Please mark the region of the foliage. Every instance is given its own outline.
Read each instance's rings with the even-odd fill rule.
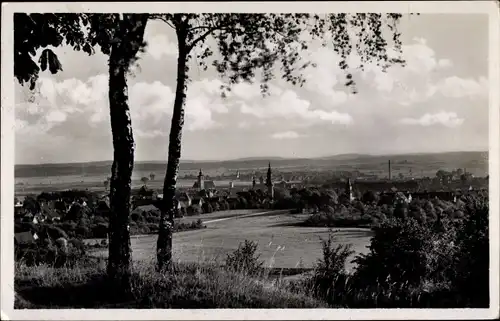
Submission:
[[[429,273],[427,254],[431,251],[432,243],[431,231],[427,228],[419,224],[413,219],[409,218],[405,219],[400,219],[392,218],[382,223],[381,226],[373,228],[375,234],[369,247],[370,251],[368,254],[357,257],[355,261],[357,265],[355,277],[360,284],[368,288],[370,287],[379,286],[385,287],[392,283],[405,284],[412,286],[420,284]]]
[[[261,270],[263,263],[262,261],[259,261],[259,255],[256,255],[256,252],[258,245],[256,242],[245,240],[245,242],[239,244],[238,249],[231,253],[227,255],[225,265],[227,269],[234,271],[242,272],[250,274],[255,274]]]
[[[489,307],[489,258],[489,205],[487,199],[471,199],[467,205],[467,216],[457,232],[456,241],[456,251],[453,257],[453,269],[448,269],[451,282],[457,292],[468,294],[466,301],[467,306],[482,307]]]
[[[325,303],[312,298],[303,292],[294,293],[284,288],[274,287],[271,280],[223,269],[211,264],[182,264],[174,263],[172,274],[159,274],[150,262],[138,262],[134,267],[131,275],[132,295],[125,297],[120,294],[118,285],[106,276],[105,261],[95,258],[90,258],[77,267],[55,269],[46,265],[31,267],[17,262],[15,269],[14,289],[16,294],[15,308],[111,308],[176,308],[180,309],[213,308],[311,308],[328,307]]]
[[[311,285],[310,286],[315,296],[323,299],[330,303],[337,302],[342,299],[338,297],[346,294],[349,276],[345,268],[348,258],[356,252],[351,250],[351,245],[340,245],[334,246],[335,237],[333,231],[330,230],[328,239],[322,241],[323,258],[318,260],[313,275],[309,281]]]
[[[68,242],[69,246],[67,250],[62,249],[46,239],[41,239],[34,243],[25,245],[16,245],[14,253],[16,263],[17,261],[28,266],[36,266],[41,264],[45,264],[57,268],[74,266],[86,255],[82,245],[78,240],[72,239]]]
[[[396,26],[401,14],[358,14],[354,15],[338,14],[331,14],[321,17],[317,15],[301,14],[223,14],[219,13],[189,14],[152,14],[152,18],[161,19],[176,31],[178,48],[177,81],[170,132],[168,162],[164,183],[164,197],[165,207],[162,211],[157,248],[159,269],[169,264],[172,256],[171,232],[170,227],[176,212],[174,199],[181,154],[182,129],[184,124],[184,107],[189,76],[189,62],[196,57],[196,63],[205,71],[208,67],[207,60],[212,57],[215,48],[220,57],[212,60],[212,64],[222,80],[221,92],[223,97],[228,95],[232,85],[242,82],[253,83],[257,78],[256,70],[260,71],[260,88],[263,95],[269,92],[269,83],[278,73],[275,67],[279,62],[281,78],[290,83],[301,86],[306,82],[302,72],[312,63],[302,60],[301,52],[307,50],[307,41],[302,37],[304,33],[321,40],[327,33],[337,54],[342,58],[339,67],[344,70],[348,69],[347,61],[354,45],[361,58],[361,65],[376,62],[385,70],[390,65],[404,62],[401,58],[401,44]],[[382,35],[382,28],[385,24],[389,28],[396,53],[395,58],[387,53],[387,42]],[[354,83],[351,72],[347,72],[345,85],[353,87]],[[355,31],[359,42],[353,42],[348,31],[351,27]],[[240,198],[243,208],[252,207],[245,198]],[[209,45],[207,41],[211,36],[216,44]]]

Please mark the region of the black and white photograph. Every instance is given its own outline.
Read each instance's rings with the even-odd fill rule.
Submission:
[[[2,3],[1,213],[2,319],[21,320],[285,319],[490,319],[499,318],[499,59],[499,1],[291,2],[65,2]]]

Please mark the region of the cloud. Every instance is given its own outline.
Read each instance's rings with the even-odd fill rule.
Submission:
[[[402,46],[403,56],[406,62],[406,66],[402,67],[397,65],[391,66],[385,73],[378,67],[373,64],[365,66],[366,72],[361,75],[364,81],[379,91],[385,100],[396,102],[402,105],[408,106],[412,104],[425,101],[433,97],[438,94],[451,98],[474,97],[484,95],[488,90],[486,78],[483,77],[477,80],[473,79],[466,79],[455,76],[447,76],[443,72],[450,69],[454,64],[449,58],[437,58],[434,50],[427,45],[427,41],[423,38],[413,38],[413,43]],[[394,50],[388,50],[389,56],[394,56]]]
[[[272,96],[263,100],[258,104],[246,102],[242,102],[240,109],[241,113],[251,115],[261,119],[278,118],[288,120],[293,120],[304,123],[311,124],[324,121],[333,124],[340,124],[347,125],[352,123],[353,119],[349,114],[340,112],[320,109],[312,109],[310,101],[300,98],[294,90],[281,90],[278,88],[273,88],[272,92]]]
[[[97,128],[102,133],[109,133],[110,115],[108,97],[108,75],[100,74],[83,81],[75,78],[71,78],[60,81],[51,78],[41,77],[39,91],[34,102],[21,103],[16,110],[18,121],[25,121],[31,126],[39,126],[39,129],[52,135],[82,137],[89,130],[96,132]],[[151,138],[168,136],[175,94],[171,88],[158,81],[150,82],[138,82],[129,79],[129,103],[134,131],[137,137]],[[189,93],[185,107],[185,129],[189,131],[205,130],[221,126],[215,119],[215,114],[223,114],[228,113],[228,109],[222,100],[219,93],[220,81],[203,79],[191,83]],[[18,130],[19,135],[23,135],[23,131]]]
[[[437,89],[440,93],[446,97],[455,98],[487,96],[489,92],[488,82],[485,77],[481,77],[477,80],[470,78],[466,78],[466,79],[455,76],[451,76],[446,78],[442,80],[436,85]]]
[[[46,117],[46,119],[48,122],[52,122],[57,123],[64,122],[67,118],[66,114],[64,112],[57,110],[49,112],[49,113]]]
[[[463,124],[464,120],[463,118],[459,118],[455,112],[448,112],[443,111],[433,114],[428,113],[419,118],[404,118],[400,120],[401,123],[407,125],[417,125],[427,127],[427,126],[440,125],[452,128],[457,127]]]
[[[303,137],[303,135],[299,135],[297,132],[291,131],[284,131],[286,132],[282,132],[274,133],[271,137],[275,139],[295,139],[301,137]]]
[[[165,56],[176,57],[178,53],[178,49],[176,43],[171,41],[164,35],[159,34],[147,38],[147,46],[145,50],[145,54],[149,54],[156,60],[160,60]]]

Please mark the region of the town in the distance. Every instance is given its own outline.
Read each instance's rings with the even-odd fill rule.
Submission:
[[[219,171],[209,170],[188,171],[180,178],[176,194],[177,218],[200,215],[229,210],[289,210],[293,212],[311,215],[325,213],[333,216],[322,226],[357,226],[368,227],[377,223],[387,206],[407,205],[412,216],[411,204],[438,200],[456,203],[461,196],[488,192],[488,175],[475,175],[465,168],[458,168],[451,170],[437,170],[433,176],[415,174],[412,168],[418,168],[400,157],[395,161],[388,158],[385,168],[378,166],[378,170],[331,170],[317,171],[305,168],[279,167],[280,160],[274,160],[278,167],[273,167],[273,161],[268,161],[268,167]],[[23,181],[16,183],[15,212],[16,232],[15,243],[31,243],[39,237],[33,229],[26,230],[27,224],[50,223],[66,232],[62,236],[96,239],[107,237],[106,227],[109,208],[109,177],[104,179],[96,174],[86,188],[73,187],[78,184],[74,176],[67,176],[66,183],[73,177],[72,188],[58,189],[64,183],[45,183],[33,184],[31,189]],[[131,199],[131,235],[156,233],[162,204],[161,180],[152,172],[141,177],[139,184],[134,184]],[[195,223],[185,227],[180,228],[200,228]],[[350,215],[338,214],[345,211]],[[206,172],[215,173],[209,176]],[[261,159],[258,165],[265,161]]]

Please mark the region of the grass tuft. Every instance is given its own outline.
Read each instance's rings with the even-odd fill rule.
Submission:
[[[326,307],[326,304],[303,293],[292,292],[263,277],[257,277],[228,270],[214,264],[176,263],[170,273],[161,274],[155,270],[153,262],[137,262],[134,266],[131,280],[133,289],[131,297],[119,297],[117,285],[107,278],[104,260],[92,266],[69,268],[54,268],[47,266],[28,267],[20,263],[16,264],[15,290],[16,294],[15,309],[32,308],[173,308],[307,308]]]

